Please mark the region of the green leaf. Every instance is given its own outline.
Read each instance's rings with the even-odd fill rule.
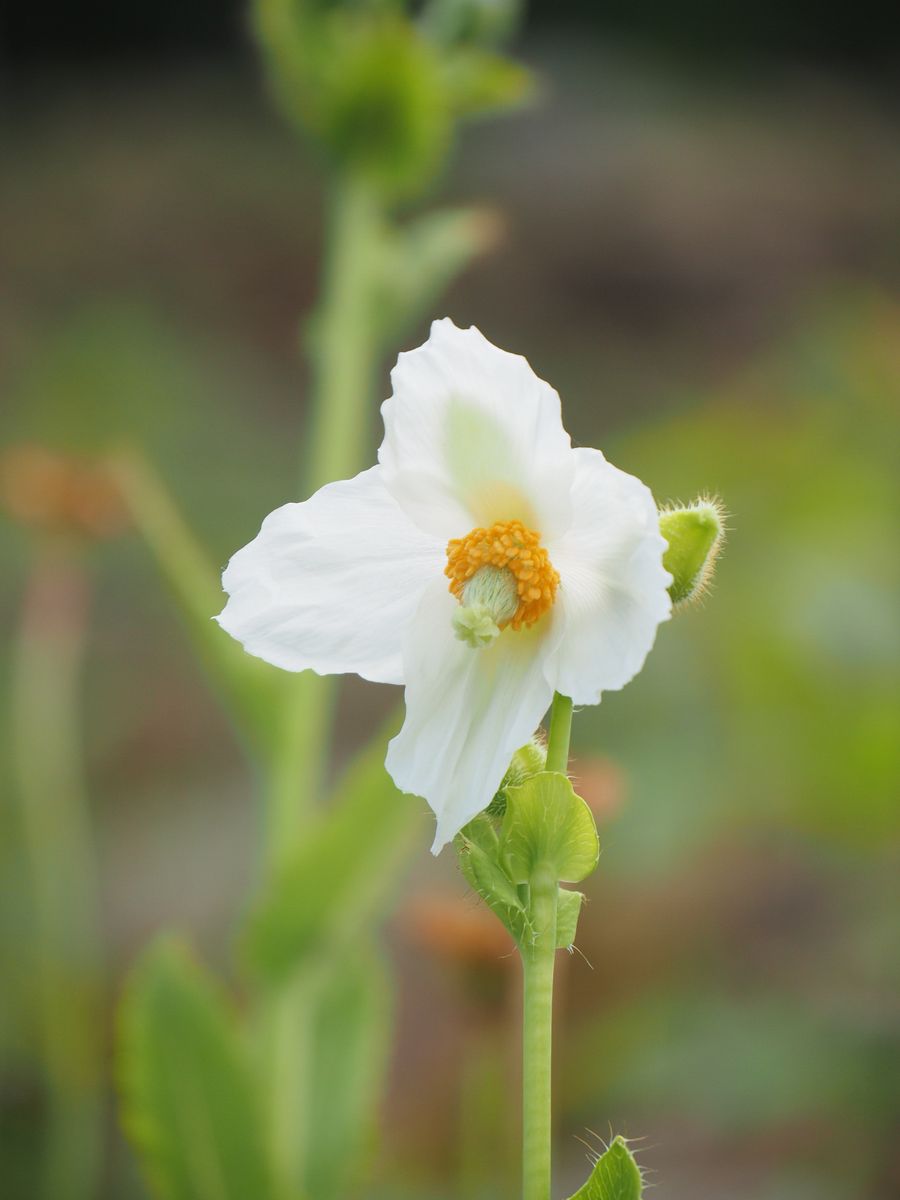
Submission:
[[[180,941],[165,937],[150,947],[133,973],[121,1006],[118,1064],[123,1124],[139,1155],[143,1169],[154,1194],[167,1200],[265,1200],[275,1194],[254,1085],[231,1010],[213,982]]]
[[[572,1196],[569,1200],[640,1200],[642,1193],[642,1177],[636,1162],[625,1141],[621,1136],[617,1136],[608,1149],[598,1160],[587,1183]]]
[[[501,829],[501,845],[503,861],[510,879],[515,883],[528,883],[538,865],[552,870],[557,880],[576,883],[595,870],[599,855],[599,842],[593,817],[586,803],[576,795],[568,778],[558,772],[543,772],[532,777],[523,784],[507,789],[507,809]]]
[[[499,843],[492,821],[482,813],[464,828],[455,841],[461,869],[467,881],[503,923],[515,939],[519,943],[531,928],[529,916],[515,886],[509,878],[499,860]]]
[[[385,904],[406,858],[420,839],[424,815],[420,804],[398,792],[384,768],[384,740],[380,734],[347,772],[334,799],[278,871],[249,920],[245,940],[246,957],[250,968],[274,982],[284,979],[306,959],[317,955],[336,956],[368,925]]]
[[[558,949],[570,949],[574,942],[582,904],[584,897],[582,893],[561,888],[558,893],[557,916],[557,934],[556,945]]]
[[[286,684],[282,673],[246,653],[240,645],[215,624],[212,618],[222,609],[224,601],[220,579],[175,506],[164,485],[149,462],[137,450],[124,450],[115,455],[110,465],[134,525],[143,538],[180,611],[194,647],[215,688],[243,732],[248,735],[255,748],[265,752],[273,749],[279,726],[278,713]]]
[[[444,73],[453,111],[460,117],[471,117],[516,108],[533,98],[535,91],[535,79],[530,71],[513,60],[491,52],[477,49],[464,49],[457,52],[445,62]]]
[[[367,1150],[371,1149],[374,1121],[390,1044],[390,988],[382,959],[359,944],[340,961],[319,995],[313,1030],[313,1057],[310,1093],[313,1100],[309,1114],[307,1136],[306,1190],[315,1200],[334,1200],[347,1195],[359,1181]]]
[[[384,340],[396,340],[433,308],[435,302],[455,278],[476,257],[490,248],[497,239],[500,227],[498,218],[487,209],[461,208],[434,212],[418,218],[395,232],[383,231],[378,277],[373,288],[372,319]]]

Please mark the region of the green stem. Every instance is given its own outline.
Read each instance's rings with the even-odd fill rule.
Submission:
[[[546,770],[566,773],[568,765],[570,738],[573,708],[572,699],[555,692],[551,710],[546,765]]]
[[[95,864],[88,807],[82,784],[79,720],[81,671],[88,604],[87,585],[79,564],[62,546],[47,543],[41,548],[30,578],[13,663],[12,686],[13,769],[20,801],[24,859],[33,908],[34,929],[30,944],[37,987],[37,1018],[47,1090],[45,1145],[41,1155],[41,1195],[48,1200],[90,1200],[97,1195],[101,1162],[103,1108],[101,1027],[101,980]]]
[[[551,868],[538,863],[530,878],[530,908],[534,931],[532,940],[522,947],[524,978],[523,1067],[523,1200],[550,1200],[552,1173],[552,1015],[559,882]],[[555,692],[551,710],[546,764],[547,770],[566,773],[568,762],[573,705],[571,699]]]
[[[523,1200],[550,1200],[552,1121],[551,1086],[553,985],[556,944],[556,926],[558,883],[552,871],[539,865],[533,873],[530,884],[531,914],[534,927],[533,941],[522,949],[524,980],[523,1071]]]

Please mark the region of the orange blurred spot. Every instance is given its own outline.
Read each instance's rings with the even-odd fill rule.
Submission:
[[[121,532],[127,522],[124,508],[114,482],[102,465],[83,460],[36,445],[21,445],[6,450],[0,458],[0,501],[12,517],[23,524],[46,532],[75,534],[91,538],[106,538]]]

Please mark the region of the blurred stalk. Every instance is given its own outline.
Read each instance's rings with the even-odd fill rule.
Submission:
[[[310,493],[327,483],[356,473],[366,454],[369,428],[368,411],[379,350],[373,289],[383,235],[383,205],[369,186],[351,174],[337,178],[333,199],[321,304],[312,326],[314,388],[310,435],[304,450],[304,483]]]
[[[310,494],[327,482],[352,476],[359,469],[367,442],[370,401],[379,348],[373,301],[373,286],[382,235],[383,208],[371,190],[352,175],[338,176],[333,194],[321,303],[311,325],[313,376],[310,432],[303,451],[303,494]],[[306,828],[322,790],[330,749],[338,680],[307,671],[291,678],[285,699],[279,741],[269,776],[266,831],[269,871],[276,871],[290,856]],[[290,1192],[303,1193],[306,1161],[305,1136],[309,1126],[312,1044],[315,1010],[322,982],[318,974],[304,973],[275,992],[268,1000],[266,1050],[270,1066],[270,1126],[275,1158]]]
[[[34,925],[31,952],[34,957],[40,1046],[46,1083],[46,1141],[41,1157],[40,1195],[47,1200],[96,1200],[101,1168],[103,1105],[101,970],[97,874],[86,794],[83,787],[79,723],[80,685],[89,599],[87,582],[75,550],[50,540],[41,543],[27,586],[13,660],[12,691],[13,770],[20,801],[25,863],[33,903]]]
[[[379,349],[373,302],[373,283],[382,235],[382,208],[371,188],[351,175],[338,177],[333,195],[321,304],[311,323],[313,383],[309,434],[303,449],[302,483],[305,496],[331,481],[353,476],[359,469],[368,440],[370,402]],[[292,852],[320,793],[330,748],[330,732],[336,696],[336,680],[306,671],[292,679],[284,706],[279,745],[270,775],[267,831],[269,865],[276,867]]]

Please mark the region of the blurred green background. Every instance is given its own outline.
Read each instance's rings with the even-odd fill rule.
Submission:
[[[528,359],[560,391],[571,435],[648,481],[660,502],[717,491],[729,509],[731,534],[709,599],[665,627],[641,677],[575,720],[575,772],[598,817],[604,851],[573,956],[562,969],[557,1030],[558,1179],[578,1186],[589,1146],[616,1130],[644,1139],[640,1159],[669,1200],[888,1200],[898,1194],[898,802],[900,795],[900,571],[897,469],[900,446],[900,124],[887,41],[861,8],[846,31],[757,4],[732,25],[706,5],[689,4],[678,27],[665,6],[609,7],[538,5],[520,50],[543,84],[535,107],[472,131],[460,148],[444,192],[495,212],[498,242],[435,309]],[[307,380],[298,351],[298,321],[316,299],[322,228],[319,176],[267,103],[239,8],[195,2],[122,17],[109,6],[7,17],[0,173],[0,397],[5,467],[23,444],[90,456],[130,440],[144,447],[217,563],[255,534],[263,514],[295,495]],[[89,615],[83,722],[88,787],[98,847],[108,1015],[135,954],[159,927],[181,926],[227,974],[231,929],[258,868],[259,817],[251,770],[204,680],[142,544],[127,529],[79,550]],[[400,1013],[371,1199],[470,1200],[503,1197],[516,1158],[516,970],[446,854],[434,863],[423,840],[389,926]],[[0,1190],[5,1200],[31,1198],[45,1099],[36,1067],[22,840],[5,752],[0,767]],[[18,627],[35,543],[7,496],[0,532],[2,628]],[[349,679],[342,684],[335,768],[374,731],[397,699],[392,690]],[[125,1143],[113,1140],[103,1200],[143,1195]],[[2,678],[7,693],[11,659],[4,639]]]

